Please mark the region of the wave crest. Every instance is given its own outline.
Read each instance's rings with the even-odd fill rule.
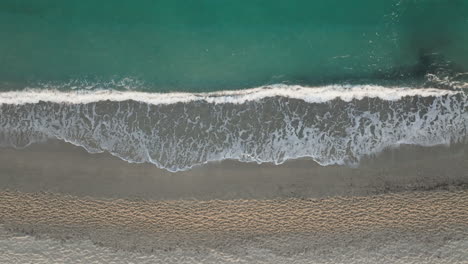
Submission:
[[[29,89],[21,91],[0,92],[0,104],[26,104],[37,103],[41,101],[55,103],[80,104],[96,103],[102,101],[111,101],[118,102],[131,100],[154,105],[184,103],[196,101],[204,101],[208,103],[221,104],[225,103],[242,104],[251,101],[258,101],[266,98],[279,97],[302,100],[309,103],[322,103],[336,99],[340,99],[347,102],[356,99],[360,100],[364,98],[378,98],[392,101],[401,99],[408,96],[418,96],[423,97],[452,95],[460,93],[459,91],[430,88],[386,87],[374,85],[361,85],[357,86],[347,85],[331,85],[319,87],[307,87],[296,85],[292,85],[277,84],[275,85],[265,86],[249,89],[242,90],[222,91],[207,93],[184,93],[180,92],[166,93],[153,93],[133,91],[103,90],[85,90],[61,91],[54,89]]]

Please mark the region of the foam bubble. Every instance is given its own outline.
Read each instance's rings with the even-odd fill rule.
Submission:
[[[277,85],[241,91],[230,91],[202,94],[173,93],[167,94],[154,94],[138,92],[98,91],[83,91],[65,92],[36,90],[0,93],[0,145],[23,147],[46,138],[56,138],[84,148],[91,153],[106,151],[129,162],[141,163],[146,162],[171,171],[186,170],[205,163],[230,159],[249,162],[281,164],[288,160],[306,157],[311,158],[321,165],[357,165],[362,157],[380,152],[386,148],[406,144],[429,146],[464,141],[467,137],[468,119],[467,96],[459,91],[427,89],[389,88],[374,86],[330,86],[314,88]]]

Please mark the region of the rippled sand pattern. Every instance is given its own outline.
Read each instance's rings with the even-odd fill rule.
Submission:
[[[172,232],[189,233],[206,232],[262,234],[289,232],[314,232],[318,231],[333,232],[352,231],[394,227],[414,229],[431,227],[442,229],[457,224],[468,224],[468,191],[450,192],[441,191],[393,194],[365,197],[345,197],[315,200],[296,199],[276,200],[248,200],[176,201],[157,201],[101,200],[83,199],[67,196],[48,194],[30,194],[10,192],[1,192],[0,212],[2,222],[16,222],[45,225],[80,226],[92,225],[98,227],[130,228],[147,232]]]
[[[468,228],[468,190],[457,191],[437,191],[413,192],[362,197],[341,197],[325,199],[249,200],[175,201],[111,200],[88,199],[54,194],[38,193],[0,192],[0,223],[9,229],[37,235],[63,239],[78,238],[91,239],[95,244],[145,252],[149,254],[154,251],[168,252],[186,250],[212,249],[219,253],[246,256],[247,248],[267,250],[272,255],[283,258],[308,258],[303,254],[311,254],[318,259],[326,259],[331,256],[350,256],[351,252],[371,257],[373,251],[377,260],[381,254],[394,257],[398,255],[438,260],[440,256],[432,256],[438,249],[446,255],[445,261],[451,258],[453,263],[467,263],[468,257],[463,249],[467,246]],[[389,246],[393,251],[384,251]]]

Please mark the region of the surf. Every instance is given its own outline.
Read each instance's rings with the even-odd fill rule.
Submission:
[[[335,86],[313,87],[276,85],[244,90],[207,93],[152,93],[104,90],[98,91],[75,91],[29,90],[0,93],[0,146],[22,148],[34,143],[57,139],[82,147],[91,153],[107,152],[131,163],[149,163],[172,172],[183,171],[208,163],[229,160],[248,162],[281,164],[291,159],[310,158],[322,166],[333,165],[358,166],[362,158],[402,144],[425,146],[448,145],[455,143],[466,143],[468,123],[468,101],[465,91],[428,88],[407,88],[364,85],[360,86]]]
[[[279,97],[302,100],[309,103],[324,103],[338,98],[349,103],[353,99],[360,100],[364,98],[377,98],[389,101],[399,100],[407,96],[435,97],[449,95],[455,95],[462,92],[458,90],[452,90],[432,88],[388,87],[377,85],[331,85],[315,87],[296,85],[276,84],[241,90],[233,90],[202,93],[186,93],[182,92],[162,93],[152,93],[136,91],[122,91],[107,89],[63,91],[55,89],[27,89],[19,91],[0,92],[0,104],[11,104],[15,105],[28,104],[34,104],[42,101],[61,104],[86,104],[104,101],[121,102],[130,100],[147,104],[156,105],[186,103],[197,101],[202,101],[215,104],[242,104],[251,101],[259,101],[263,99],[274,97]]]

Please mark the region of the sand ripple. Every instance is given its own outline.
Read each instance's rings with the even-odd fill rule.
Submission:
[[[174,254],[182,252],[215,252],[239,257],[248,255],[264,251],[272,257],[287,258],[299,259],[314,256],[314,260],[327,259],[339,262],[339,256],[378,258],[386,257],[390,260],[407,256],[409,264],[411,258],[442,259],[455,263],[468,260],[468,255],[461,249],[466,248],[468,235],[468,190],[455,191],[438,191],[410,192],[362,197],[338,197],[323,199],[241,200],[213,200],[207,201],[185,200],[160,201],[136,200],[103,200],[45,193],[0,192],[0,221],[7,229],[35,235],[74,241],[90,240],[96,244],[135,252]],[[439,252],[437,257],[434,252]]]

